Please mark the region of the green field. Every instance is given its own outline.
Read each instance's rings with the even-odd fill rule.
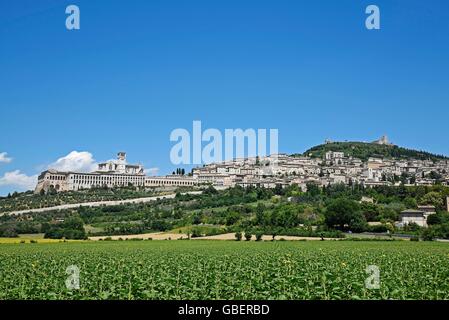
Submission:
[[[430,242],[358,242],[344,241],[290,242],[284,241],[262,242],[205,241],[130,241],[38,244],[0,244],[0,299],[449,299],[449,244]],[[64,284],[68,276],[65,272],[68,265],[76,265],[80,270],[80,290],[69,291]],[[369,275],[364,271],[368,265],[377,265],[380,269],[380,289],[365,289],[365,280]]]

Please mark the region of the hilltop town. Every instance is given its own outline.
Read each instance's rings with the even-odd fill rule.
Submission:
[[[338,184],[353,185],[357,184],[367,187],[381,186],[445,185],[449,185],[449,158],[428,153],[396,147],[385,137],[370,143],[335,143],[328,141],[323,145],[312,148],[304,154],[298,155],[276,154],[263,157],[250,157],[209,164],[192,169],[191,173],[186,175],[184,169],[179,169],[171,175],[155,177],[146,175],[143,166],[130,164],[126,162],[126,153],[120,152],[117,159],[99,164],[98,170],[90,173],[62,172],[51,170],[44,171],[39,177],[35,193],[74,191],[102,187],[112,188],[132,186],[142,188],[160,187],[165,188],[188,187],[207,185],[225,188],[238,186],[274,188],[279,186],[283,187],[295,184],[305,191],[308,185],[326,186]]]
[[[282,154],[233,160],[220,163],[206,165],[192,170],[192,177],[200,183],[211,183],[217,186],[261,186],[272,189],[278,185],[284,186],[296,184],[304,190],[308,184],[315,184],[319,186],[324,186],[336,184],[344,184],[349,185],[360,184],[366,187],[380,186],[419,185],[431,185],[438,184],[447,185],[449,181],[449,160],[442,156],[437,156],[415,151],[417,158],[410,157],[402,158],[371,156],[365,160],[342,152],[334,151],[326,151],[321,158],[312,153],[305,155],[290,155]],[[366,143],[364,147],[379,146],[394,147],[385,136],[380,139],[371,143]],[[327,140],[321,149],[325,150],[326,145],[333,143]],[[427,160],[424,155],[429,155]],[[310,150],[316,151],[316,147]]]
[[[316,230],[303,229],[307,225],[325,232],[339,230],[374,233],[392,231],[410,232],[414,235],[428,228],[426,238],[449,238],[449,175],[449,159],[443,156],[397,147],[384,138],[370,143],[352,142],[329,142],[312,148],[300,155],[279,154],[262,157],[252,157],[210,164],[195,168],[188,174],[180,167],[172,175],[156,177],[146,175],[143,166],[127,163],[125,152],[120,152],[117,159],[98,164],[97,170],[89,173],[45,171],[40,175],[34,196],[31,192],[12,195],[2,199],[0,215],[7,223],[0,228],[0,234],[43,233],[56,238],[64,236],[60,229],[64,226],[65,219],[74,214],[86,219],[78,223],[77,237],[87,237],[83,225],[89,225],[90,234],[105,236],[142,233],[188,227],[192,225],[207,224],[222,229],[225,224],[232,231],[250,225],[264,228],[264,232],[278,232],[273,227],[284,228],[285,235],[300,234],[317,235]],[[197,204],[190,203],[191,210],[181,206],[179,202],[197,200]],[[168,210],[162,202],[173,200],[174,207]],[[59,230],[47,229],[45,222]],[[110,220],[109,212],[114,212],[114,221]],[[221,207],[221,211],[214,211],[215,207]],[[155,211],[155,205],[163,206]],[[69,232],[68,237],[76,237]]]

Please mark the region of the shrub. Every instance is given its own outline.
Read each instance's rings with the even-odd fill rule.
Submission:
[[[78,217],[72,217],[63,222],[64,223],[48,226],[46,226],[45,234],[44,238],[57,239],[64,239],[62,238],[71,239],[76,239],[83,240],[88,238],[84,229],[84,224],[82,219]]]
[[[235,236],[236,241],[241,241],[242,237],[242,233],[241,232],[237,232],[236,231]]]
[[[192,238],[197,238],[202,236],[201,230],[198,228],[193,228],[191,229],[191,233],[190,233]]]
[[[435,232],[433,228],[429,227],[429,228],[424,229],[421,234],[423,240],[426,241],[433,241],[435,238],[436,237]]]
[[[380,225],[372,225],[367,227],[367,231],[369,232],[376,233],[385,233],[389,230],[387,226],[388,225],[382,224]]]
[[[405,230],[403,231],[410,231],[415,232],[413,231],[418,231],[422,228],[419,225],[413,222],[411,223],[409,223],[405,225],[403,229]]]

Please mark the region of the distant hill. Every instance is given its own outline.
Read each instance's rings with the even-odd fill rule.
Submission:
[[[434,161],[443,160],[449,160],[448,156],[438,155],[423,151],[419,151],[396,146],[397,145],[387,145],[374,143],[354,142],[332,142],[313,147],[303,153],[304,156],[320,157],[324,157],[324,154],[329,151],[340,152],[344,152],[346,156],[352,156],[365,161],[370,157],[378,157],[402,159],[430,160]]]

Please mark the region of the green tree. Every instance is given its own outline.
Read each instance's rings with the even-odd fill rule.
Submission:
[[[438,192],[433,191],[426,194],[421,198],[420,203],[423,205],[432,205],[436,207],[438,209],[442,209],[444,205],[444,201],[443,198],[439,192]]]
[[[436,236],[435,229],[432,227],[428,227],[430,228],[424,228],[421,234],[422,239],[425,241],[432,241],[434,240]]]
[[[366,222],[365,218],[361,212],[359,204],[355,201],[344,198],[339,198],[332,201],[328,206],[325,213],[325,222],[328,227],[333,228],[339,228],[341,231],[347,228],[351,229],[354,228],[360,231],[362,225]]]
[[[195,213],[197,214],[194,214],[192,220],[192,224],[197,225],[201,224],[201,215],[199,213]]]
[[[236,241],[241,241],[242,237],[242,233],[241,232],[237,232],[236,231],[235,236]]]
[[[46,225],[44,238],[59,239],[63,238],[70,239],[86,239],[87,237],[86,233],[84,229],[84,224],[83,220],[79,217],[69,217],[63,222],[59,224],[51,225]]]
[[[403,203],[407,208],[408,209],[416,209],[417,207],[417,202],[415,198],[410,197],[406,197],[403,202]]]
[[[241,218],[241,214],[240,213],[235,211],[232,211],[228,213],[226,217],[226,225],[229,226],[236,224],[240,219]]]
[[[429,215],[427,219],[427,224],[430,225],[435,225],[440,224],[442,223],[442,219],[441,215],[437,214],[431,214],[433,215]]]
[[[256,210],[256,221],[255,221],[257,225],[264,225],[265,223],[265,218],[264,214],[266,209],[263,203],[258,203]]]
[[[306,185],[307,193],[309,193],[312,197],[320,195],[321,191],[319,187],[315,184],[311,183],[307,183]]]
[[[369,221],[379,221],[380,209],[376,204],[370,203],[362,203],[361,205],[361,209],[366,220]]]
[[[255,233],[256,241],[261,241],[263,236],[263,232],[259,231],[258,231]]]
[[[436,225],[449,223],[449,213],[445,212],[439,212],[441,213],[433,214],[429,215],[427,219],[427,224],[430,225]]]

